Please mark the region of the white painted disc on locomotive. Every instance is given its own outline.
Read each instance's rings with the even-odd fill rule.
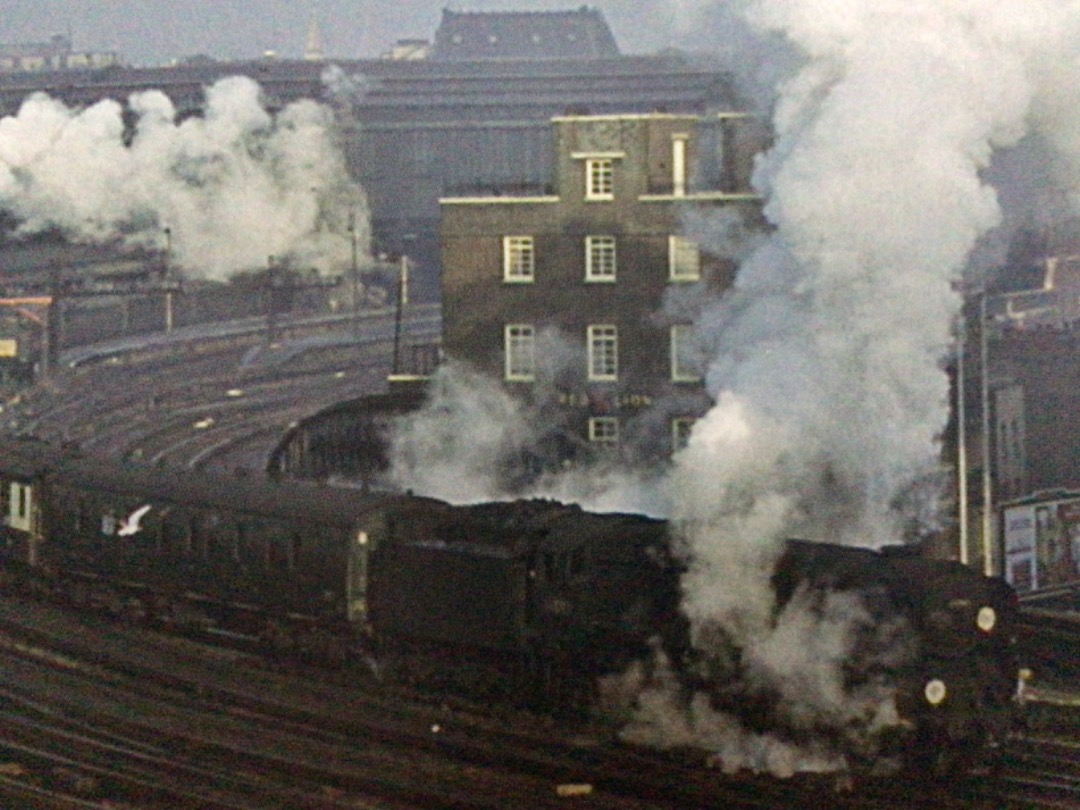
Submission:
[[[924,694],[928,703],[935,706],[943,702],[947,694],[947,689],[945,683],[941,680],[936,678],[927,682],[924,689]]]
[[[987,633],[991,632],[996,624],[996,612],[991,606],[984,606],[979,609],[976,620],[976,623],[979,629]]]

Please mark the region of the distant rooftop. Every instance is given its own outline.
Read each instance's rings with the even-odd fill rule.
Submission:
[[[55,35],[46,42],[10,43],[0,43],[0,73],[23,72],[36,72],[109,67],[120,63],[119,55],[114,52],[74,52],[70,38],[62,35]]]
[[[68,55],[73,51],[70,38],[60,35],[54,35],[46,42],[0,43],[0,55],[7,57],[39,56],[44,57]]]
[[[593,59],[619,56],[619,48],[601,12],[585,5],[575,10],[547,12],[455,12],[444,8],[430,57],[435,60],[482,60],[495,59],[532,60],[555,59]]]

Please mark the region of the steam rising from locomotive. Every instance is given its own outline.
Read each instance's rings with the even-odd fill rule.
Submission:
[[[759,159],[754,180],[774,232],[740,266],[734,290],[704,309],[696,324],[711,352],[707,383],[717,405],[698,422],[664,489],[684,562],[683,599],[695,648],[721,662],[739,649],[738,677],[771,694],[787,729],[831,727],[868,740],[899,721],[891,686],[871,682],[853,689],[844,672],[859,646],[899,662],[912,658],[910,628],[880,622],[872,640],[866,640],[868,605],[844,593],[777,604],[771,577],[787,536],[875,547],[900,541],[911,526],[929,528],[938,514],[919,488],[933,478],[948,413],[949,381],[943,368],[961,298],[955,290],[981,240],[1003,223],[998,194],[989,182],[996,153],[1030,151],[1034,133],[1077,157],[1075,80],[1053,54],[1074,53],[1080,11],[1051,2],[884,0],[837,5],[819,0],[747,0],[744,14],[763,37],[780,37],[798,56],[794,73],[780,85],[774,111],[775,146]],[[751,732],[699,695],[687,704],[677,698],[661,659],[629,737],[658,744],[699,743],[720,752],[726,767],[748,766],[780,772],[840,765],[829,745]]]
[[[1045,104],[1064,110],[1044,54],[1075,52],[1061,46],[1075,36],[1080,13],[1056,3],[879,1],[837,5],[813,0],[755,0],[747,5],[748,18],[763,30],[781,34],[804,56],[800,68],[782,87],[774,118],[776,143],[757,165],[755,183],[768,201],[765,211],[775,235],[741,265],[734,292],[711,308],[698,323],[716,347],[707,380],[717,404],[696,426],[672,476],[672,511],[690,568],[684,579],[684,606],[693,622],[695,645],[706,651],[733,643],[743,650],[743,674],[775,689],[792,725],[827,719],[869,733],[895,716],[888,691],[844,691],[841,666],[853,649],[863,605],[831,604],[800,613],[791,603],[778,613],[768,579],[784,536],[875,546],[902,539],[907,491],[935,466],[948,407],[948,380],[942,368],[959,299],[953,288],[978,240],[1002,221],[996,191],[983,180],[995,150],[1016,146],[1036,117],[1046,124]],[[716,743],[716,719],[698,714],[682,732]],[[768,744],[744,739],[735,757],[767,757]],[[804,763],[821,758],[816,750],[796,753]]]
[[[269,257],[324,269],[346,266],[351,252],[349,222],[356,222],[361,249],[367,250],[367,205],[361,190],[347,178],[343,156],[335,139],[332,111],[312,101],[298,101],[273,114],[262,104],[258,84],[242,76],[223,79],[207,89],[202,115],[183,118],[167,95],[157,90],[132,95],[127,110],[117,101],[105,100],[78,111],[40,93],[27,98],[17,115],[0,120],[0,207],[19,220],[22,234],[57,229],[74,241],[116,243],[161,249],[169,245],[171,263],[193,275],[222,278],[238,270],[266,267]]]

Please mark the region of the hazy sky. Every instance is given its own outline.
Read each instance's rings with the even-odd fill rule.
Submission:
[[[202,53],[217,58],[247,58],[273,50],[283,57],[301,57],[313,8],[318,15],[326,56],[344,58],[377,56],[400,38],[431,38],[445,7],[458,11],[526,10],[565,10],[582,5],[572,0],[471,0],[465,5],[441,0],[186,0],[8,0],[3,5],[0,42],[41,41],[56,33],[71,33],[77,50],[116,50],[134,65],[162,64],[178,57]],[[677,12],[679,4],[660,0],[611,0],[589,4],[603,11],[624,52],[653,51],[677,42],[679,30],[694,30]]]

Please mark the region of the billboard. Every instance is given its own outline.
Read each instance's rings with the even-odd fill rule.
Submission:
[[[1005,559],[1005,577],[1017,590],[1022,592],[1068,584],[1080,581],[1080,496],[1071,496],[1058,499],[1007,506],[1002,509]]]

